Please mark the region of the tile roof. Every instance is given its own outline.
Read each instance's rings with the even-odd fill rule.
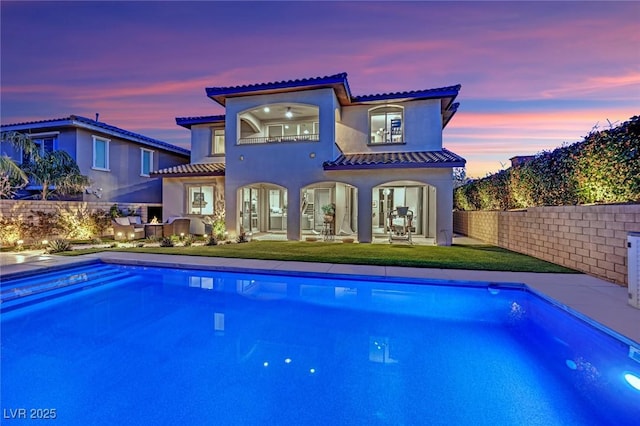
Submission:
[[[176,177],[199,176],[225,176],[225,163],[194,163],[192,164],[184,164],[171,167],[152,172],[150,176],[159,177]]]
[[[337,89],[342,89],[338,95],[348,101],[351,96],[347,80],[347,73],[341,73],[332,75],[291,80],[235,86],[221,87],[209,87],[205,89],[207,96],[224,106],[227,98],[234,95],[246,95],[255,94],[255,92],[266,92],[283,91],[283,89],[296,90],[305,87],[313,88],[330,87]]]
[[[213,115],[211,116],[185,117],[176,117],[176,124],[186,128],[190,129],[192,125],[211,123],[218,122],[225,122],[225,115]]]
[[[439,98],[448,97],[456,97],[462,86],[458,84],[459,85],[422,90],[376,94],[357,96],[352,96],[352,101],[355,103],[383,100],[417,99]]]
[[[401,101],[425,99],[441,99],[441,109],[443,116],[443,129],[456,112],[458,104],[453,104],[461,88],[461,84],[429,89],[355,96],[351,94],[347,78],[347,72],[326,76],[245,85],[222,87],[210,87],[205,89],[207,96],[224,107],[228,98],[256,95],[264,95],[276,93],[285,93],[308,89],[330,88],[334,90],[341,105],[351,105],[381,103],[392,101]]]
[[[324,170],[374,169],[389,168],[429,168],[462,167],[466,164],[466,160],[454,153],[443,148],[442,150],[438,151],[400,152],[347,154],[341,154],[336,160],[323,162]]]
[[[122,138],[128,140],[163,149],[184,155],[190,155],[190,150],[159,140],[113,126],[103,122],[76,115],[69,115],[71,116],[61,118],[35,121],[16,123],[4,125],[1,126],[3,132],[7,128],[14,128],[10,130],[18,130],[15,128],[25,128],[23,129],[36,128],[74,126],[93,129],[98,129]]]

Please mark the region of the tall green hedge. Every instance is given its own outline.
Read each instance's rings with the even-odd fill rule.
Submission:
[[[542,152],[529,162],[471,182],[454,190],[454,208],[458,210],[502,210],[524,208],[535,206],[553,206],[598,203],[613,203],[640,202],[640,116],[634,116],[630,120],[611,129],[592,132],[582,141],[547,152]]]

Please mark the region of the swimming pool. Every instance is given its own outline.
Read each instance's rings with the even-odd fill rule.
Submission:
[[[640,376],[640,352],[633,342],[616,335],[519,285],[461,282],[457,283],[410,279],[382,280],[362,276],[352,277],[321,275],[239,273],[95,263],[36,276],[2,281],[2,417],[19,424],[21,416],[54,416],[60,425],[132,424],[299,425],[440,425],[486,424],[568,425],[633,424],[640,415],[640,389],[634,388],[634,377]]]

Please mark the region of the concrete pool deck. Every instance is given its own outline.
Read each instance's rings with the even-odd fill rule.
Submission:
[[[238,268],[254,270],[307,272],[352,275],[371,275],[379,277],[397,277],[471,281],[522,283],[548,296],[609,328],[640,345],[640,310],[629,305],[627,288],[584,274],[561,274],[416,268],[405,267],[356,265],[228,258],[113,252],[105,252],[74,257],[44,255],[40,252],[0,253],[0,269],[1,275],[36,271],[56,266],[69,265],[96,259],[108,261],[133,263],[145,263],[178,267],[188,265],[196,267],[230,269]]]

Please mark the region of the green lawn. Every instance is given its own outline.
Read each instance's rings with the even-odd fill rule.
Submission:
[[[456,245],[448,247],[413,245],[358,244],[282,241],[254,241],[246,244],[230,244],[215,246],[122,248],[114,248],[108,250],[142,253],[170,254],[202,256],[318,262],[349,264],[358,264],[455,269],[558,273],[575,273],[575,271],[547,262],[490,245]],[[102,250],[78,250],[68,254],[83,254]]]

